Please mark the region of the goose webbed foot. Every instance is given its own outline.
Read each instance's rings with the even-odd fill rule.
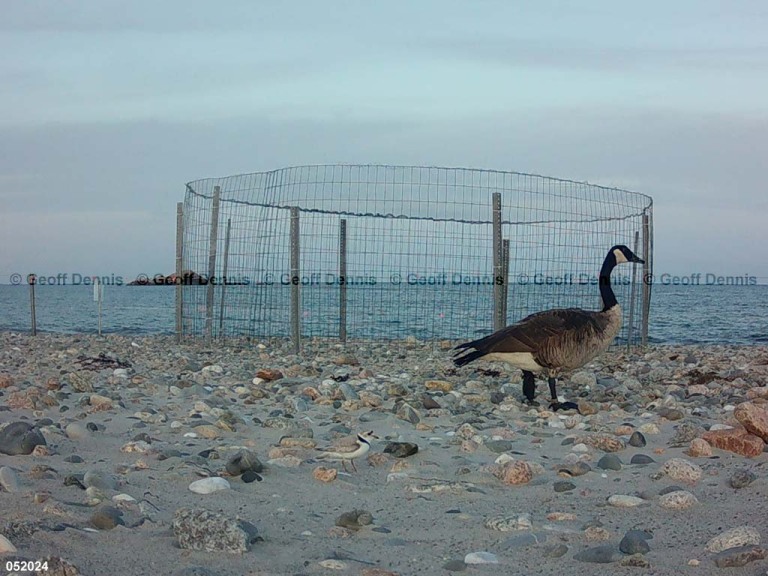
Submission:
[[[548,381],[550,392],[551,394],[550,409],[554,411],[563,410],[575,410],[580,413],[577,404],[573,402],[560,402],[557,395],[556,386],[557,379],[554,377],[550,377]]]
[[[579,409],[577,404],[573,402],[560,402],[556,400],[552,400],[550,403],[550,409],[555,412],[559,410],[574,410],[579,413],[580,413]]]

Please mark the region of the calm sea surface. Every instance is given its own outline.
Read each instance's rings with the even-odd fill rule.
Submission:
[[[652,343],[702,344],[706,343],[751,344],[768,343],[768,286],[695,286],[677,287],[658,285],[653,287],[649,335]],[[395,291],[388,297],[386,292],[376,293],[376,298],[366,303],[366,289],[362,288],[357,292],[350,291],[350,309],[354,309],[355,302],[366,307],[365,327],[369,332],[357,331],[354,321],[349,327],[349,337],[398,338],[408,334],[426,338],[437,332],[437,337],[455,338],[476,337],[489,332],[486,310],[478,310],[476,294],[457,291],[430,292],[434,288],[421,288],[420,299],[432,307],[425,310],[419,303],[418,314],[408,314],[408,305]],[[171,287],[148,287],[110,286],[105,288],[102,312],[103,332],[143,335],[173,333],[175,328],[175,290]],[[98,307],[94,301],[92,288],[84,286],[37,286],[36,291],[37,327],[39,331],[63,333],[96,333],[98,320]],[[0,285],[0,331],[30,331],[30,303],[28,286]],[[249,324],[240,319],[243,331],[249,326],[263,326],[273,335],[288,335],[288,313],[284,287],[278,299],[265,290],[261,305],[250,311]],[[306,291],[302,307],[306,335],[338,334],[337,314],[313,313],[325,293]],[[238,291],[259,290],[261,286],[227,288],[231,302],[237,302]],[[526,311],[510,305],[509,316],[510,323],[522,317]],[[184,289],[197,290],[201,297],[205,288],[195,287]],[[567,303],[552,301],[551,306],[560,306]],[[328,291],[328,298],[337,294]],[[196,297],[195,302],[205,301]]]

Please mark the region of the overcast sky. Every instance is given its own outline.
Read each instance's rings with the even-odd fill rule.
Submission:
[[[751,274],[768,283],[768,32],[768,4],[765,0],[587,1],[290,1],[41,1],[3,2],[0,24],[0,284],[14,272],[136,275],[174,270],[175,203],[182,200],[186,181],[302,164],[345,162],[461,166],[528,172],[631,189],[655,198],[655,272]]]

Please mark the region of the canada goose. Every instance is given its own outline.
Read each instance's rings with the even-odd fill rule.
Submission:
[[[608,251],[599,274],[599,288],[603,304],[602,311],[590,311],[577,308],[555,309],[535,313],[486,337],[459,345],[453,360],[457,366],[463,366],[479,358],[505,362],[523,371],[523,393],[529,404],[533,404],[536,383],[534,373],[546,372],[551,396],[551,408],[555,410],[578,408],[573,402],[559,403],[556,390],[557,377],[563,372],[581,367],[608,347],[621,329],[621,310],[611,286],[610,275],[616,265],[624,262],[645,263],[625,245],[616,245]]]
[[[370,443],[372,439],[377,439],[378,437],[374,435],[373,431],[362,433],[358,433],[354,444],[348,445],[342,445],[336,446],[332,449],[326,450],[317,456],[318,459],[325,459],[341,461],[346,472],[346,461],[350,461],[354,470],[357,471],[354,463],[354,459],[364,456],[370,449]]]

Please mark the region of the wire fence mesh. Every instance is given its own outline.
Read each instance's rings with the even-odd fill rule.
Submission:
[[[414,338],[435,340],[473,338],[494,330],[495,295],[502,294],[502,320],[508,324],[536,311],[554,307],[600,308],[597,275],[608,248],[616,244],[628,244],[651,264],[652,200],[648,196],[623,190],[528,174],[474,169],[369,165],[318,165],[189,182],[184,202],[180,267],[187,273],[200,274],[203,284],[189,282],[179,291],[182,335],[215,338],[232,336],[309,338],[314,337],[360,340]],[[628,267],[613,274],[614,289],[625,312],[625,323],[617,342],[636,342],[641,336],[651,290],[643,291],[641,276]],[[501,199],[500,227],[493,228],[493,195]]]

